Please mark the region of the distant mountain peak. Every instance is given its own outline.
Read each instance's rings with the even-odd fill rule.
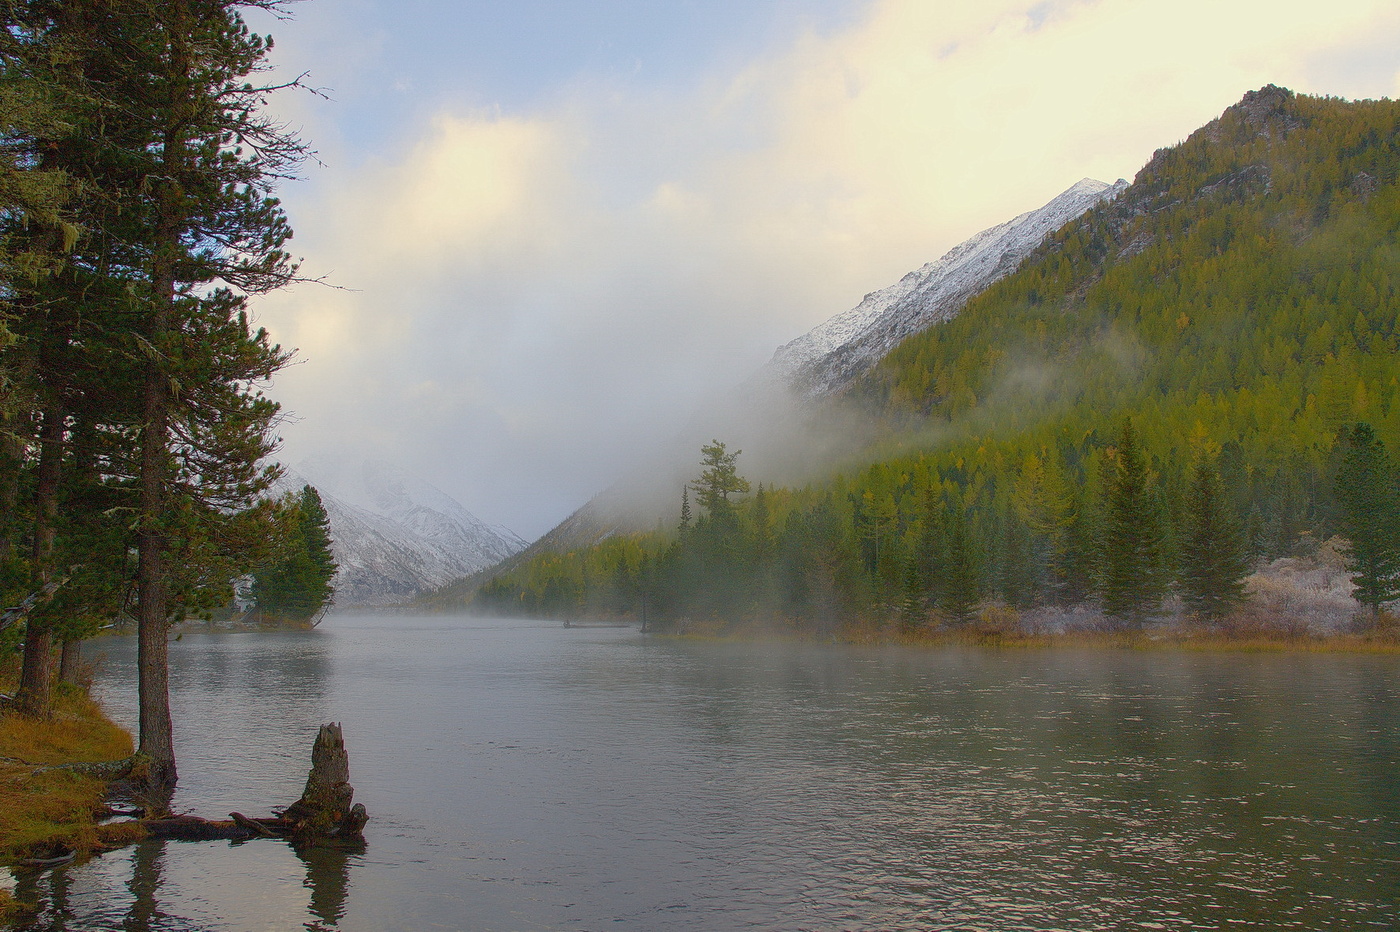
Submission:
[[[858,306],[833,317],[777,350],[766,369],[805,396],[814,399],[842,391],[867,371],[903,339],[954,316],[969,299],[1012,271],[1050,234],[1103,201],[1114,198],[1130,185],[1124,178],[1112,185],[1085,177],[1040,208],[980,232],[948,251],[940,258],[904,275],[895,285],[867,294]]]
[[[507,529],[486,524],[446,493],[396,467],[379,461],[343,462],[307,460],[281,480],[286,489],[312,484],[320,493],[330,519],[333,551],[340,569],[334,581],[338,606],[396,604],[492,565],[523,549],[527,543]]]

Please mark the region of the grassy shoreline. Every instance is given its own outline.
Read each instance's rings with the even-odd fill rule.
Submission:
[[[62,764],[118,760],[133,754],[132,735],[108,719],[97,702],[82,688],[62,683],[55,692],[54,714],[49,719],[35,720],[8,712],[0,713],[0,865],[7,866],[69,850],[83,856],[123,840],[97,824],[107,791],[107,783],[99,778],[69,771],[40,769]],[[23,905],[0,889],[0,924],[11,921],[23,913]],[[0,669],[0,691],[12,695],[18,678],[13,660]]]

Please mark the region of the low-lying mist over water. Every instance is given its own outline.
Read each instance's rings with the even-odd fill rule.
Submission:
[[[483,619],[333,616],[314,632],[186,635],[172,646],[172,681],[182,772],[175,808],[213,815],[295,798],[304,777],[306,745],[322,720],[342,720],[357,798],[371,810],[364,852],[299,855],[277,841],[139,846],[40,878],[47,908],[29,929],[126,929],[143,914],[189,931],[299,925],[345,932],[450,928],[505,931],[561,928],[847,930],[1137,928],[1314,930],[1389,927],[1400,921],[1400,815],[1392,788],[1400,721],[1395,657],[1248,655],[1095,651],[910,651],[805,645],[766,646],[649,639],[628,628],[564,628],[557,624]],[[130,641],[105,641],[98,692],[121,721],[134,716]]]

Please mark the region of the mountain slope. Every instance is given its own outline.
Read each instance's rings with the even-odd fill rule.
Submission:
[[[289,473],[282,485],[292,489],[308,483],[318,488],[330,520],[333,551],[340,568],[334,580],[336,604],[342,607],[386,605],[407,602],[419,594],[495,564],[521,550],[526,543],[507,529],[487,525],[449,496],[430,485],[379,464],[367,463],[355,470],[308,462],[301,473]]]
[[[1085,178],[1041,207],[974,235],[939,258],[908,274],[892,286],[869,294],[854,308],[832,318],[777,350],[769,365],[774,372],[807,397],[823,397],[845,389],[906,338],[952,318],[971,297],[1010,273],[1050,234],[1103,201],[1113,199],[1129,186],[1123,178],[1113,185]]]
[[[860,397],[883,432],[877,447],[805,487],[769,488],[741,503],[723,524],[697,521],[688,534],[656,533],[522,564],[480,592],[482,608],[543,613],[637,612],[644,595],[654,620],[773,617],[820,633],[849,618],[916,627],[935,617],[966,619],[982,598],[1019,610],[1075,612],[1091,620],[1102,568],[1114,550],[1102,524],[1124,449],[1139,449],[1148,493],[1136,520],[1161,547],[1150,560],[1163,586],[1182,565],[1196,462],[1217,471],[1226,515],[1258,561],[1308,554],[1336,532],[1339,505],[1332,490],[1341,435],[1354,422],[1368,422],[1392,451],[1400,446],[1400,102],[1301,97],[1272,86],[1251,93],[1177,146],[1156,152],[1128,189],[1052,234],[1012,273],[969,300],[955,317],[905,340],[840,397]]]
[[[901,339],[952,318],[969,298],[1011,272],[1049,234],[1096,205],[1117,196],[1129,184],[1122,180],[1112,186],[1086,177],[1044,205],[977,234],[887,288],[867,295],[857,307],[834,317],[777,350],[763,370],[717,407],[744,413],[737,421],[701,411],[687,428],[687,440],[665,455],[651,450],[648,465],[591,499],[547,534],[500,564],[423,596],[422,603],[448,606],[460,603],[484,581],[538,555],[584,548],[617,535],[646,531],[674,520],[679,490],[693,472],[695,452],[709,438],[719,434],[748,452],[744,464],[770,480],[791,481],[798,472],[790,462],[801,459],[806,466],[829,461],[836,436],[814,437],[813,433],[832,432],[832,397],[868,371]],[[824,399],[826,411],[792,402]]]

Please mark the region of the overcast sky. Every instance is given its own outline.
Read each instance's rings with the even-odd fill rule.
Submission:
[[[282,194],[308,274],[326,276],[342,290],[303,285],[257,301],[257,316],[301,361],[278,377],[271,392],[290,412],[282,458],[370,456],[397,464],[455,496],[474,512],[533,540],[615,479],[640,452],[670,434],[712,392],[742,380],[787,341],[975,233],[1042,204],[1081,178],[1131,178],[1156,148],[1176,143],[1243,95],[1267,83],[1344,98],[1400,96],[1400,3],[1381,0],[612,0],[305,0],[289,22],[254,24],[274,34],[278,67],[309,74],[330,100],[292,92],[274,105],[321,154]]]

